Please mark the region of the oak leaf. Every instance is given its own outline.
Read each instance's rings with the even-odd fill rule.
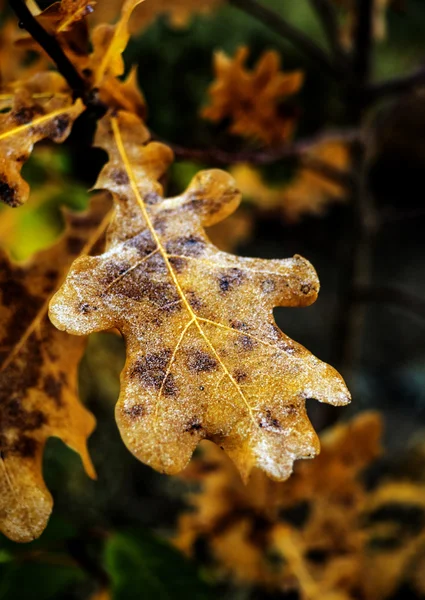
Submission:
[[[299,256],[283,260],[266,260],[237,257],[217,250],[207,238],[203,228],[223,219],[237,207],[241,197],[230,175],[218,170],[200,172],[181,196],[164,200],[158,179],[171,161],[171,151],[159,143],[147,143],[148,133],[140,121],[130,113],[120,112],[115,116],[106,116],[100,123],[95,143],[109,153],[109,162],[101,172],[97,186],[113,192],[116,215],[109,230],[105,254],[97,257],[82,257],[75,262],[64,284],[50,302],[50,317],[56,326],[73,334],[81,335],[114,327],[118,328],[126,339],[127,359],[121,378],[122,390],[116,410],[117,421],[125,443],[139,459],[162,472],[176,473],[186,465],[199,441],[207,437],[222,446],[233,459],[245,480],[256,465],[278,480],[290,476],[294,459],[315,455],[319,449],[317,437],[306,414],[305,399],[312,398],[336,405],[349,403],[349,394],[339,374],[282,333],[275,324],[272,312],[274,306],[307,306],[316,299],[319,285],[316,273],[310,263]]]
[[[94,427],[94,417],[79,403],[77,387],[77,367],[85,347],[85,339],[67,336],[53,327],[47,316],[48,300],[63,279],[72,259],[92,247],[105,229],[105,197],[92,202],[91,210],[84,214],[67,214],[67,230],[55,245],[36,254],[30,262],[22,264],[12,263],[3,251],[0,256],[1,267],[0,274],[0,530],[15,541],[30,541],[42,533],[52,509],[52,499],[42,478],[42,457],[46,440],[52,436],[58,437],[80,454],[87,473],[93,477],[94,471],[87,450],[86,441]]]
[[[341,185],[315,170],[301,164],[294,178],[290,183],[276,186],[271,186],[266,183],[258,170],[246,163],[232,167],[231,172],[242,192],[260,212],[280,212],[286,221],[295,222],[301,217],[308,214],[321,215],[329,204],[346,200],[347,190]],[[347,146],[339,142],[325,142],[311,148],[305,155],[305,161],[311,159],[320,161],[325,165],[340,170],[341,172],[348,171],[350,164],[350,153]]]
[[[251,137],[269,144],[276,144],[289,139],[294,131],[296,120],[293,110],[285,109],[283,101],[300,90],[303,83],[303,73],[299,71],[287,73],[280,70],[280,57],[276,51],[265,51],[252,71],[247,70],[245,65],[249,52],[248,47],[240,47],[232,59],[222,51],[215,52],[214,61],[215,80],[209,88],[210,104],[202,110],[202,116],[214,122],[230,119],[231,123],[229,132],[246,137]]]
[[[37,16],[37,19],[50,34],[59,35],[67,32],[93,12],[97,0],[61,0],[52,4]]]
[[[98,90],[99,99],[111,108],[128,110],[137,114],[143,118],[145,117],[146,109],[144,98],[137,85],[137,73],[135,67],[124,82],[119,79],[124,73],[125,67],[122,55],[130,38],[129,22],[134,9],[145,0],[126,0],[123,4],[119,20],[115,25],[101,24],[95,27],[91,37],[93,50],[85,63],[80,68],[84,67],[85,71],[90,73],[91,86]]]
[[[58,143],[63,142],[69,134],[74,122],[84,109],[82,102],[78,100],[74,103],[69,90],[64,80],[59,74],[52,72],[44,72],[35,75],[26,82],[17,82],[13,87],[13,93],[10,100],[12,105],[10,111],[0,114],[0,199],[8,205],[15,207],[26,202],[29,194],[29,187],[20,174],[21,168],[31,153],[35,143],[46,138]]]
[[[166,16],[171,26],[178,28],[186,26],[193,14],[207,14],[221,6],[224,0],[146,0],[135,12],[130,24],[130,30],[135,33],[140,31],[146,28],[162,15]],[[93,15],[93,19],[96,23],[112,21],[120,11],[124,0],[115,0],[106,2],[99,3]]]
[[[197,491],[187,494],[191,511],[180,515],[175,543],[183,552],[192,555],[200,539],[206,544],[217,566],[237,580],[261,585],[273,589],[294,588],[300,591],[302,599],[319,600],[326,598],[353,598],[351,591],[357,589],[367,555],[362,514],[367,502],[368,492],[359,476],[380,453],[381,422],[379,414],[371,412],[359,415],[347,423],[335,426],[321,436],[322,453],[313,461],[301,461],[295,465],[294,473],[288,481],[281,483],[269,480],[262,471],[255,470],[247,486],[243,485],[233,465],[218,448],[207,442],[201,446],[202,452],[180,476],[188,481],[198,483]]]

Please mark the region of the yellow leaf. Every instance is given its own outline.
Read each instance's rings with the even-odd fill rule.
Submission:
[[[222,51],[215,52],[214,60],[215,80],[209,87],[210,105],[203,109],[202,116],[214,122],[218,122],[226,118],[231,120],[230,132],[245,137],[251,137],[269,144],[274,144],[286,141],[292,136],[296,120],[295,115],[282,109],[283,100],[299,91],[303,83],[304,74],[300,71],[285,73],[280,70],[280,57],[276,51],[265,51],[252,71],[247,70],[245,65],[249,52],[247,47],[240,47],[232,59]]]
[[[278,480],[290,476],[294,459],[314,456],[319,450],[318,439],[306,414],[305,399],[312,398],[336,405],[344,405],[351,399],[343,381],[333,368],[320,361],[278,329],[273,318],[273,306],[307,306],[316,300],[319,285],[316,273],[308,261],[299,256],[282,260],[246,259],[218,251],[207,238],[204,227],[220,221],[234,211],[241,198],[230,175],[218,170],[200,172],[181,196],[165,200],[157,180],[171,161],[170,151],[159,143],[141,144],[149,138],[143,126],[133,115],[122,112],[101,121],[95,144],[108,151],[109,161],[99,177],[98,186],[112,191],[117,214],[109,230],[106,253],[95,258],[83,257],[75,262],[64,284],[50,303],[50,317],[57,327],[77,335],[117,327],[126,339],[127,359],[121,378],[122,390],[116,410],[117,421],[125,443],[140,460],[165,473],[176,473],[186,465],[199,441],[207,437],[226,449],[245,479],[256,465]]]
[[[79,403],[77,387],[77,366],[86,346],[83,338],[72,338],[54,328],[47,317],[48,299],[61,282],[72,260],[82,252],[89,251],[105,230],[105,199],[100,198],[93,202],[91,210],[86,214],[67,214],[67,229],[63,237],[52,247],[37,254],[30,263],[13,264],[2,251],[0,258],[0,453],[0,527],[2,532],[15,541],[30,541],[42,533],[52,509],[52,499],[42,478],[42,457],[46,440],[52,436],[58,437],[80,454],[86,470],[92,478],[95,474],[87,450],[86,441],[94,427],[94,417]]]
[[[7,204],[14,207],[25,203],[29,194],[29,186],[22,178],[20,172],[23,164],[29,157],[36,142],[47,138],[59,143],[63,142],[69,134],[74,121],[84,111],[84,106],[80,100],[73,104],[70,92],[61,76],[53,72],[44,72],[36,75],[28,81],[21,84],[17,83],[13,92],[13,104],[10,111],[0,115],[0,198]]]
[[[367,491],[359,475],[380,454],[381,421],[378,413],[362,413],[345,424],[335,426],[321,437],[322,452],[314,461],[303,461],[295,465],[294,473],[288,481],[281,483],[269,480],[262,471],[255,470],[246,487],[242,484],[235,469],[223,452],[209,443],[202,444],[202,452],[180,476],[198,486],[187,496],[191,510],[180,516],[175,544],[188,555],[192,554],[199,539],[206,542],[213,558],[223,570],[239,581],[258,584],[271,589],[298,589],[305,600],[355,598],[350,592],[358,589],[367,559],[367,544],[362,516],[367,500]],[[323,560],[315,561],[315,556],[324,556]]]
[[[244,195],[261,211],[279,211],[287,221],[296,222],[301,216],[309,214],[321,215],[330,202],[340,202],[346,200],[347,191],[339,184],[313,169],[301,165],[292,181],[288,184],[280,185],[276,187],[269,186],[263,179],[259,171],[247,164],[241,164],[232,168],[231,172]],[[335,168],[342,172],[348,171],[350,164],[350,153],[347,146],[339,142],[325,142],[313,147],[305,156],[306,160],[310,158],[321,161],[324,165]]]

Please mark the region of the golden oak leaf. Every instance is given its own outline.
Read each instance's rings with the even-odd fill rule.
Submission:
[[[0,88],[1,92],[6,92],[6,87],[10,82],[25,79],[46,68],[47,62],[43,56],[33,57],[33,60],[28,60],[27,49],[19,44],[22,34],[22,29],[19,28],[16,18],[9,18],[2,23],[0,42]],[[4,108],[2,101],[4,93],[0,93],[0,109]]]
[[[125,81],[119,79],[124,73],[125,67],[122,55],[130,38],[129,21],[135,7],[145,0],[126,0],[123,4],[119,21],[115,25],[101,24],[94,28],[92,35],[92,41],[93,51],[90,56],[76,61],[82,71],[89,73],[92,86],[98,90],[99,99],[111,108],[128,110],[135,113],[144,119],[146,112],[146,107],[144,98],[137,84],[137,70],[133,68]]]
[[[10,111],[0,114],[0,199],[7,204],[14,207],[22,204],[27,200],[29,193],[29,186],[22,178],[20,172],[23,164],[29,157],[36,142],[47,138],[58,143],[63,142],[69,134],[74,121],[85,108],[79,100],[74,103],[64,80],[59,74],[52,72],[38,73],[28,81],[15,84],[13,91],[13,103]]]
[[[287,221],[293,222],[298,220],[301,216],[308,214],[321,215],[330,202],[340,202],[346,199],[347,193],[343,186],[314,170],[302,165],[299,169],[291,183],[272,187],[263,180],[259,171],[249,165],[241,164],[232,168],[231,172],[243,194],[261,211],[279,211]],[[337,142],[325,142],[313,147],[306,155],[304,159],[320,160],[324,164],[344,172],[348,171],[350,163],[350,153],[347,145]]]
[[[77,387],[77,366],[86,346],[83,338],[72,338],[54,328],[47,316],[48,300],[62,280],[72,260],[82,252],[89,251],[106,227],[105,217],[106,201],[100,198],[92,203],[91,210],[85,214],[67,214],[67,231],[54,246],[37,254],[30,263],[13,264],[2,251],[0,258],[0,469],[0,530],[14,541],[30,541],[42,533],[52,509],[52,499],[42,478],[42,457],[46,440],[52,436],[58,437],[80,454],[87,473],[94,478],[94,470],[87,451],[86,441],[94,427],[94,417],[79,403]]]
[[[265,51],[252,71],[247,70],[245,65],[249,52],[248,47],[239,47],[233,59],[221,51],[216,52],[214,59],[215,80],[208,90],[211,102],[202,112],[203,117],[215,122],[225,119],[231,119],[230,132],[241,136],[254,138],[269,144],[275,144],[289,139],[293,133],[296,119],[292,111],[284,109],[283,101],[299,91],[303,83],[303,75],[301,71],[286,73],[280,70],[280,57],[276,51]]]
[[[367,500],[367,490],[358,475],[378,456],[380,449],[381,421],[378,413],[363,413],[345,424],[335,426],[321,437],[322,453],[313,461],[303,461],[295,465],[294,473],[288,481],[281,483],[268,479],[263,472],[256,470],[247,485],[243,485],[233,465],[218,448],[206,442],[202,447],[203,451],[182,474],[183,479],[196,482],[201,485],[187,496],[192,510],[180,516],[176,545],[187,554],[192,554],[198,540],[206,541],[216,563],[230,575],[240,581],[260,584],[275,589],[297,588],[302,598],[318,600],[325,598],[353,598],[351,593],[358,585],[366,551],[364,525],[361,514]],[[316,561],[316,556],[325,558]]]
[[[58,35],[62,33],[67,32],[76,24],[84,19],[93,12],[93,8],[96,4],[96,0],[60,0],[59,2],[55,2],[43,11],[37,18],[44,28],[48,30],[52,34]]]
[[[420,567],[425,559],[425,485],[403,480],[384,483],[369,495],[365,509],[369,550],[365,556],[363,568],[365,594],[366,600],[384,600],[393,597],[399,587],[408,581],[418,592],[418,597],[422,597],[424,590],[423,572]]]
[[[193,14],[207,14],[216,9],[223,4],[223,0],[146,0],[142,5],[137,8],[131,20],[130,29],[133,32],[138,32],[146,28],[160,16],[165,15],[168,19],[171,25],[177,28],[185,27]],[[99,3],[94,13],[93,18],[94,22],[109,22],[114,19],[119,12],[124,0],[114,0],[106,2]]]
[[[124,442],[138,458],[162,472],[176,473],[186,465],[199,441],[205,437],[223,446],[246,479],[256,465],[278,480],[289,477],[295,459],[318,453],[318,439],[306,414],[305,399],[312,398],[336,405],[349,403],[349,394],[339,374],[282,333],[275,324],[272,311],[275,306],[307,306],[316,299],[319,285],[316,273],[308,261],[299,256],[283,260],[269,260],[242,258],[219,251],[208,240],[204,228],[226,217],[238,206],[240,195],[230,175],[218,170],[200,172],[181,196],[165,200],[157,180],[171,160],[171,152],[158,142],[142,145],[148,138],[147,130],[133,114],[121,112],[116,116],[104,117],[95,142],[109,153],[109,162],[100,175],[97,186],[112,191],[117,214],[109,230],[106,253],[96,258],[83,257],[75,262],[64,284],[51,301],[50,318],[60,329],[79,335],[116,327],[126,339],[127,359],[121,379],[122,390],[115,414]]]

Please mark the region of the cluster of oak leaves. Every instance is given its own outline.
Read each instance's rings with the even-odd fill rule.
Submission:
[[[266,206],[280,204],[285,215],[295,218],[304,211],[319,210],[324,201],[342,192],[320,176],[301,171],[291,189],[271,191],[251,167],[239,166],[230,175],[220,170],[200,171],[182,195],[165,199],[160,181],[174,157],[167,145],[152,141],[144,124],[145,106],[134,69],[125,80],[122,54],[130,38],[129,19],[138,4],[132,28],[144,26],[162,7],[146,0],[125,0],[116,25],[95,24],[111,15],[93,12],[93,1],[63,0],[37,17],[58,42],[108,110],[98,122],[94,145],[105,149],[109,158],[100,175],[87,213],[66,213],[66,233],[51,247],[38,253],[27,263],[13,263],[4,250],[0,256],[0,530],[15,541],[30,541],[42,533],[52,509],[52,500],[42,478],[42,457],[46,439],[55,435],[79,453],[89,476],[96,476],[85,444],[96,423],[78,399],[77,372],[88,333],[107,329],[125,336],[127,354],[115,416],[124,442],[136,457],[161,472],[175,475],[184,469],[201,439],[211,440],[183,473],[184,478],[201,484],[188,499],[194,510],[181,518],[175,544],[189,555],[202,540],[218,573],[277,589],[298,589],[301,596],[309,599],[386,598],[405,579],[420,592],[425,592],[425,580],[415,562],[422,560],[425,534],[419,527],[401,536],[394,518],[370,519],[390,503],[425,508],[425,486],[408,482],[390,483],[368,492],[358,475],[380,454],[380,417],[370,412],[330,431],[322,440],[322,453],[313,461],[299,463],[287,483],[295,459],[317,455],[320,444],[305,412],[308,397],[339,406],[349,402],[349,394],[340,375],[285,335],[275,325],[272,312],[274,306],[307,306],[316,300],[319,284],[314,268],[300,256],[282,260],[245,259],[217,250],[203,230],[225,219],[238,207],[244,186]],[[22,38],[4,66],[0,102],[0,197],[12,207],[26,203],[30,191],[20,172],[35,143],[47,139],[62,143],[85,108],[30,38]],[[230,118],[231,130],[271,144],[287,140],[295,122],[278,114],[278,101],[301,88],[302,73],[282,73],[277,53],[266,52],[251,72],[245,66],[248,50],[242,47],[232,59],[219,51],[214,58],[216,78],[210,89],[210,104],[202,114],[213,121]],[[312,151],[340,168],[348,165],[348,150],[327,144]],[[199,3],[163,3],[177,24]],[[90,36],[87,52],[75,47],[83,29]],[[6,23],[2,44],[15,44],[14,29]],[[22,58],[29,49],[40,53],[30,66]],[[102,10],[110,11],[115,3],[106,2]],[[256,96],[255,107],[245,100]],[[217,1],[202,6],[212,9]]]

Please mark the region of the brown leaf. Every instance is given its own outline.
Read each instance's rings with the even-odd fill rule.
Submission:
[[[74,26],[93,12],[93,8],[96,4],[96,0],[60,0],[59,2],[55,2],[45,9],[41,14],[37,16],[37,19],[42,25],[46,29],[52,34],[57,35],[67,32]]]
[[[232,59],[222,51],[215,52],[214,61],[215,79],[208,91],[211,101],[210,105],[203,109],[202,116],[214,122],[218,122],[224,119],[232,120],[229,132],[246,137],[251,137],[269,144],[275,144],[290,139],[295,126],[296,116],[293,111],[286,109],[282,102],[300,90],[303,83],[303,73],[299,71],[285,73],[280,70],[280,58],[278,53],[274,51],[264,52],[252,71],[247,70],[245,65],[249,52],[248,47],[240,47]]]
[[[263,180],[259,171],[247,164],[241,164],[232,168],[231,172],[243,194],[252,202],[259,211],[264,212],[279,211],[286,221],[295,222],[305,215],[310,214],[321,215],[330,203],[345,201],[347,196],[347,190],[340,185],[321,174],[301,164],[294,178],[290,183],[272,187]],[[315,146],[305,154],[305,161],[311,159],[320,161],[325,165],[340,170],[341,172],[348,171],[350,164],[350,153],[347,145],[337,142],[325,142]]]
[[[139,32],[153,23],[159,16],[164,15],[172,26],[178,28],[186,26],[188,22],[193,14],[207,14],[216,9],[223,4],[223,0],[147,0],[137,8],[131,20],[130,26],[131,32]],[[93,16],[93,20],[97,23],[107,22],[112,21],[120,11],[124,0],[108,0],[108,2],[99,2]]]
[[[354,598],[351,592],[359,588],[360,575],[367,560],[367,539],[364,534],[364,522],[361,517],[367,497],[367,491],[359,475],[380,454],[381,419],[378,413],[362,413],[345,424],[335,426],[321,437],[322,453],[313,461],[303,461],[296,464],[293,475],[288,481],[281,483],[269,480],[262,471],[255,470],[246,487],[242,484],[235,469],[222,451],[207,442],[201,446],[202,452],[181,475],[184,479],[198,483],[196,491],[187,495],[191,511],[180,516],[176,545],[189,555],[193,553],[199,540],[203,540],[218,566],[239,581],[254,583],[274,589],[296,588],[306,600],[321,600],[325,598]]]
[[[318,440],[306,414],[305,401],[309,397],[336,405],[349,403],[349,394],[342,379],[333,368],[323,363],[282,333],[275,324],[272,311],[275,306],[307,306],[316,299],[319,285],[315,271],[309,262],[299,256],[283,260],[268,260],[244,258],[218,251],[207,238],[204,228],[223,219],[237,207],[241,197],[230,175],[218,170],[200,172],[181,196],[165,200],[157,180],[171,161],[171,152],[159,143],[140,144],[148,139],[147,132],[135,116],[124,112],[102,119],[95,142],[109,153],[109,162],[100,175],[98,186],[112,191],[117,214],[109,231],[106,253],[96,258],[84,257],[75,262],[63,286],[51,301],[50,316],[56,326],[76,335],[117,327],[126,339],[127,359],[121,379],[122,389],[116,412],[118,424],[125,443],[138,458],[162,472],[176,473],[186,465],[199,441],[205,437],[223,446],[246,479],[256,465],[278,480],[288,478],[295,458],[310,457],[318,452]]]
[[[54,328],[47,317],[48,300],[61,282],[73,259],[91,248],[106,228],[105,212],[108,207],[104,197],[92,202],[91,210],[84,214],[67,214],[67,229],[62,238],[52,247],[37,254],[30,263],[13,264],[2,251],[0,258],[0,454],[0,528],[7,536],[16,541],[30,541],[42,533],[52,509],[52,499],[42,478],[42,459],[45,442],[51,436],[58,437],[80,454],[87,473],[94,478],[94,470],[87,451],[86,441],[94,427],[94,417],[79,403],[77,387],[77,368],[85,347],[85,339],[69,337]]]
[[[59,74],[52,72],[38,73],[28,81],[14,84],[11,101],[13,106],[10,111],[0,115],[0,199],[10,206],[15,207],[25,203],[29,195],[29,186],[22,178],[20,172],[23,165],[29,157],[36,142],[47,138],[58,143],[63,142],[69,134],[74,121],[85,108],[79,100],[73,104],[69,89],[64,80]]]

